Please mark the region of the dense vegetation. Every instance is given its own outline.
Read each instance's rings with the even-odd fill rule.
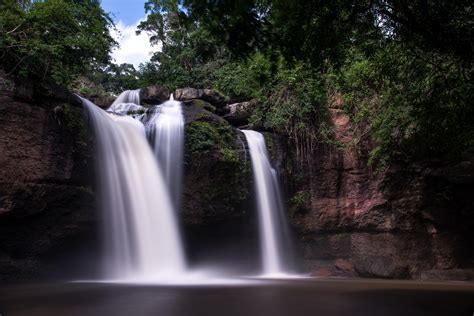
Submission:
[[[0,65],[6,73],[34,80],[44,80],[64,85],[69,85],[81,75],[85,75],[110,63],[110,51],[116,44],[109,32],[109,27],[113,25],[111,19],[102,9],[98,0],[51,0],[41,1],[19,0],[1,0],[0,5]]]
[[[206,1],[195,0],[177,1],[152,0],[145,3],[148,19],[140,24],[138,32],[150,32],[152,44],[162,43],[164,48],[138,69],[129,64],[115,65],[110,63],[110,52],[115,43],[107,31],[113,24],[96,0],[62,0],[28,1],[4,0],[0,6],[0,42],[1,66],[9,73],[36,78],[47,78],[59,83],[87,88],[89,82],[103,90],[113,93],[150,84],[159,84],[174,88],[188,86],[216,89],[231,99],[257,98],[260,102],[251,119],[252,126],[270,129],[287,134],[300,154],[310,151],[317,142],[334,142],[327,119],[329,107],[343,107],[351,116],[356,126],[355,149],[359,140],[370,137],[376,144],[370,155],[370,163],[383,167],[392,159],[414,159],[432,157],[457,159],[474,151],[474,111],[470,101],[473,94],[473,48],[472,33],[473,9],[470,1],[380,0],[286,1],[282,0]]]
[[[167,1],[153,0],[146,3],[148,19],[139,26],[140,30],[154,33],[153,41],[163,41],[163,48],[143,70],[146,83],[164,83],[172,87],[187,85],[216,88],[233,99],[245,96],[259,98],[261,102],[252,119],[252,124],[286,133],[300,151],[309,151],[316,141],[332,142],[331,131],[327,124],[327,109],[336,103],[350,113],[356,125],[359,139],[370,137],[377,143],[370,155],[370,162],[382,167],[395,157],[412,159],[429,157],[458,158],[464,154],[472,153],[474,148],[474,111],[470,101],[473,95],[472,22],[474,15],[470,1],[401,1],[397,0],[379,1],[288,1],[278,0],[256,1]],[[335,102],[338,96],[342,96],[343,102]]]

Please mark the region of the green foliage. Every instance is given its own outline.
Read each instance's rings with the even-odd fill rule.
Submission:
[[[354,50],[340,73],[339,83],[344,95],[346,110],[352,114],[353,120],[357,125],[359,134],[370,134],[377,142],[377,147],[370,153],[370,163],[382,166],[389,162],[392,157],[403,154],[416,158],[431,156],[453,158],[468,152],[473,152],[474,147],[472,142],[474,118],[471,97],[474,92],[472,81],[472,69],[465,69],[462,62],[457,58],[433,52],[427,52],[416,49],[408,49],[396,43],[392,43],[373,56],[367,57]]]
[[[316,141],[321,141],[326,142],[331,139],[331,135],[325,133],[324,129],[327,123],[327,105],[325,84],[321,79],[318,73],[314,73],[307,65],[301,63],[290,68],[282,64],[279,68],[278,72],[273,80],[265,86],[265,96],[261,100],[261,106],[256,110],[251,118],[251,124],[254,126],[260,126],[289,136],[291,142],[295,145],[296,153],[300,158],[307,157],[311,154]]]
[[[100,69],[94,73],[94,81],[100,84],[106,91],[111,92],[118,94],[125,90],[129,90],[138,89],[141,85],[139,77],[139,73],[132,64],[123,63],[119,65],[111,63],[106,68],[102,70]]]
[[[53,115],[56,120],[57,124],[64,129],[74,142],[76,146],[73,146],[74,150],[85,152],[85,149],[90,145],[88,130],[85,125],[82,112],[78,108],[73,108],[68,104],[62,104],[55,106],[52,110]]]
[[[5,0],[0,3],[0,46],[1,66],[7,73],[32,79],[49,80],[59,84],[68,85],[79,75],[88,73],[91,69],[103,66],[109,62],[111,49],[117,44],[110,36],[108,28],[113,24],[107,14],[102,10],[98,1],[91,0],[79,1],[64,0],[26,1]]]
[[[151,44],[157,44],[159,40],[163,50],[154,54],[150,62],[142,66],[140,70],[144,84],[154,84],[158,83],[167,86],[172,89],[189,86],[200,88],[209,87],[213,81],[215,71],[229,62],[226,51],[214,40],[204,28],[199,28],[196,23],[192,23],[173,1],[151,1],[146,3],[146,8],[148,15],[147,20],[141,23],[138,28],[138,33],[145,32],[151,35]]]
[[[307,205],[308,203],[311,199],[311,193],[307,191],[300,191],[295,193],[289,201],[291,214],[292,213],[297,213],[307,209]]]
[[[217,131],[213,125],[207,122],[200,121],[196,121],[186,126],[186,148],[188,153],[193,154],[206,154],[213,150],[217,140],[219,136]]]
[[[257,53],[251,56],[248,60],[240,61],[234,61],[224,65],[216,70],[214,75],[215,80],[212,86],[231,98],[248,97],[257,98],[262,96],[263,88],[271,77],[271,65],[268,59],[263,54]]]
[[[238,150],[233,146],[234,142],[234,135],[232,130],[229,125],[224,122],[220,123],[216,122],[200,121],[194,121],[186,126],[186,133],[185,146],[187,155],[192,155],[196,157],[212,155],[217,159],[224,162],[237,163],[239,160]]]

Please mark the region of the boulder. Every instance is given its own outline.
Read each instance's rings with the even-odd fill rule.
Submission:
[[[337,270],[348,273],[352,273],[354,272],[354,268],[352,263],[349,261],[348,260],[339,258],[335,261],[334,266]]]
[[[155,105],[160,104],[170,99],[170,90],[162,86],[156,85],[153,86],[149,86],[144,88],[140,90],[140,99],[142,104]]]
[[[187,88],[177,89],[175,92],[175,99],[178,100],[183,101],[196,99],[200,99],[209,103],[216,107],[218,109],[224,108],[226,104],[225,98],[217,92],[213,90],[209,89],[201,89],[191,88]]]
[[[103,109],[106,109],[110,107],[115,100],[117,98],[113,96],[96,96],[98,97],[91,98],[91,101],[99,107]]]
[[[226,105],[226,101],[224,97],[222,95],[215,91],[210,89],[203,89],[202,91],[202,95],[201,99],[205,101],[210,103],[218,108],[222,108]]]
[[[194,88],[182,88],[180,89],[176,89],[175,92],[174,96],[176,100],[185,101],[187,100],[198,99],[202,96],[202,90]]]
[[[253,111],[257,105],[257,100],[250,100],[250,101],[238,103],[234,103],[227,106],[229,113],[223,117],[230,123],[235,126],[243,126],[248,124],[248,121]]]
[[[207,110],[210,104],[199,99],[184,101],[183,112],[185,120],[185,164],[184,207],[184,223],[191,226],[205,226],[233,220],[244,217],[251,186],[251,174],[250,165],[246,159],[246,152],[243,143],[243,134],[238,130],[234,128],[223,118]]]

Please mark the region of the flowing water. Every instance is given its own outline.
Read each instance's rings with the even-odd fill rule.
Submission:
[[[259,225],[261,244],[261,251],[263,263],[263,276],[280,276],[288,273],[288,263],[285,259],[286,254],[284,245],[288,244],[288,233],[286,228],[287,224],[281,199],[281,194],[279,188],[277,173],[272,167],[269,159],[263,135],[257,132],[249,130],[242,130],[247,140],[249,148],[252,163],[256,194],[258,203]]]
[[[140,114],[145,111],[144,107],[140,105],[140,89],[136,90],[127,90],[121,93],[117,98],[107,110],[114,113],[126,115],[130,114],[135,117],[136,117],[139,112]]]
[[[174,204],[175,208],[179,209],[182,191],[182,174],[184,143],[184,120],[181,106],[181,102],[174,101],[172,94],[170,100],[160,105],[153,108],[150,115],[147,115],[145,122],[148,136],[152,144],[153,149],[162,169],[164,176]]]
[[[144,126],[140,121],[127,116],[107,112],[102,110],[86,99],[81,99],[95,133],[97,144],[97,155],[100,203],[104,216],[103,220],[105,245],[105,256],[104,277],[111,279],[138,280],[147,280],[167,278],[177,278],[186,270],[181,238],[177,225],[176,215],[165,180],[147,140]],[[127,92],[126,95],[136,97],[138,93]],[[116,103],[111,107],[116,109],[120,107],[120,103]],[[131,101],[123,97],[124,101]]]
[[[132,104],[139,105],[140,103],[140,89],[136,89],[138,90],[127,90],[121,93],[117,98],[112,104],[109,110],[115,111],[116,109],[121,107],[124,104]]]

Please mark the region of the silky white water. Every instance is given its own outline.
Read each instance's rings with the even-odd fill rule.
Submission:
[[[184,144],[184,118],[182,113],[181,102],[174,101],[172,94],[170,100],[160,105],[153,108],[151,114],[147,115],[148,118],[145,123],[148,136],[152,144],[153,149],[161,167],[175,207],[179,208],[181,204],[182,184],[182,172]]]
[[[181,238],[177,224],[176,215],[165,180],[147,140],[144,126],[140,121],[127,116],[106,112],[85,99],[81,100],[95,132],[97,144],[97,165],[99,184],[100,205],[104,215],[103,219],[105,255],[104,278],[126,280],[142,280],[179,278],[186,268]],[[114,103],[111,109],[120,107],[120,103]],[[127,105],[130,100],[126,98]]]
[[[109,109],[110,110],[114,111],[119,107],[124,104],[132,104],[139,105],[140,103],[140,89],[136,89],[138,90],[127,90],[121,93],[117,98],[112,104]]]
[[[287,242],[286,220],[282,204],[277,175],[276,171],[272,167],[268,155],[263,135],[257,132],[249,130],[241,130],[245,135],[249,148],[252,164],[257,201],[259,220],[259,226],[262,262],[263,264],[262,274],[269,277],[276,276],[282,276],[287,274],[287,265],[284,255],[284,246]]]

